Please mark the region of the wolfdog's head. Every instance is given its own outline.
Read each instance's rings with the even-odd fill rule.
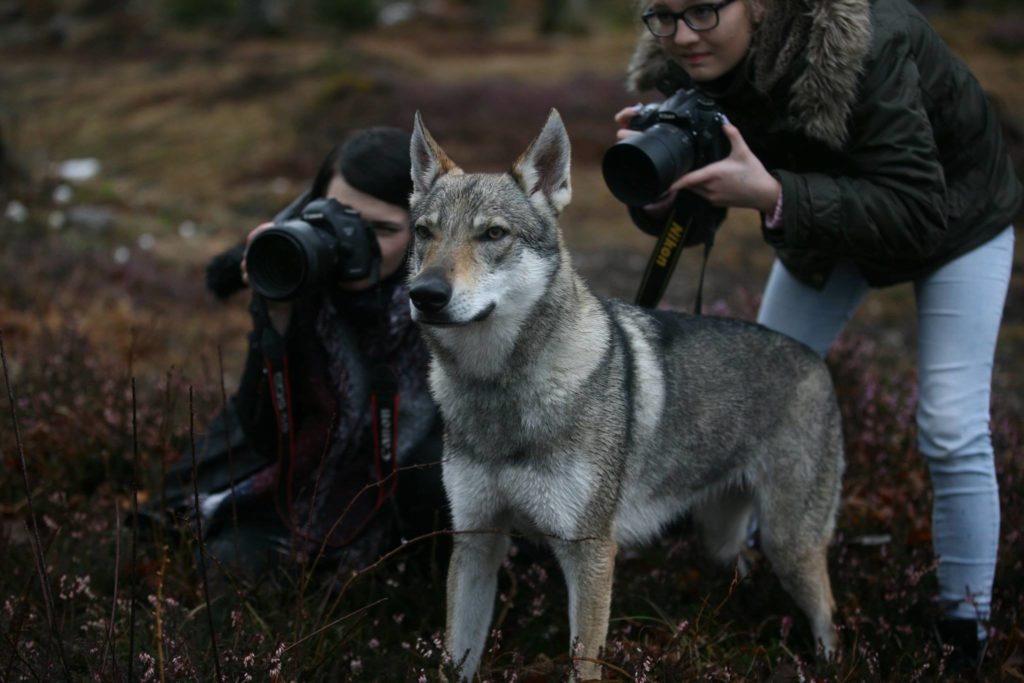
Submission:
[[[411,216],[415,238],[410,264],[410,295],[414,320],[430,327],[431,336],[443,341],[473,329],[475,335],[488,329],[487,337],[498,335],[513,339],[561,264],[563,248],[556,217],[570,200],[570,143],[559,114],[553,109],[542,131],[506,174],[465,174],[434,141],[417,112],[411,145],[413,190],[411,201]]]

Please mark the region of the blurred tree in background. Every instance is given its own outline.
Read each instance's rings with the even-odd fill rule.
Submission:
[[[555,33],[585,33],[587,29],[587,19],[590,9],[588,0],[545,0],[542,5],[538,27],[541,34],[547,35]]]
[[[632,2],[625,0],[162,0],[146,2],[139,0],[0,0],[0,48],[16,45],[98,46],[121,47],[149,39],[167,29],[229,29],[231,35],[294,35],[324,29],[355,31],[379,25],[426,19],[436,23],[468,27],[483,34],[494,34],[512,22],[532,24],[539,35],[581,35],[602,24],[629,22],[632,17]],[[964,0],[912,0],[929,14],[972,9],[1019,12],[1019,0],[976,0],[968,5]],[[1017,28],[1010,33],[1017,36],[1017,46],[1024,45],[1024,29]]]

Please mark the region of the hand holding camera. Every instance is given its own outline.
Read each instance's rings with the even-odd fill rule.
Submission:
[[[602,161],[602,170],[607,185],[617,199],[630,206],[643,206],[661,199],[676,180],[696,168],[700,168],[726,157],[729,151],[728,140],[722,132],[723,117],[711,100],[692,90],[679,90],[662,103],[639,107],[628,122],[628,128],[642,133],[637,135],[620,134],[621,140],[606,151]],[[624,109],[617,117],[620,122],[626,118]]]
[[[701,196],[714,206],[748,208],[771,214],[781,193],[781,186],[778,180],[769,174],[761,162],[751,151],[737,128],[726,121],[721,127],[731,146],[730,154],[720,161],[687,173],[670,186],[670,191],[685,189]]]
[[[272,227],[275,223],[271,222],[266,222],[259,225],[247,234],[245,245],[245,254],[247,255],[249,247],[256,236],[268,228]],[[242,281],[247,285],[249,284],[246,259],[244,254],[240,265]]]
[[[779,197],[780,186],[748,148],[739,131],[724,118],[713,102],[692,90],[679,90],[662,103],[624,108],[614,118],[621,128],[617,133],[618,142],[607,151],[602,164],[606,182],[615,196],[630,206],[656,207],[659,202],[671,202],[675,191],[686,189],[705,199],[714,206],[746,207],[770,212]]]

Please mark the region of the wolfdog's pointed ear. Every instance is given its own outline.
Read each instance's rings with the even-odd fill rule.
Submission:
[[[537,137],[514,164],[511,173],[530,200],[540,210],[553,210],[556,215],[571,201],[570,162],[570,142],[562,120],[556,109],[552,109],[544,127]]]
[[[464,173],[446,154],[435,141],[424,125],[419,110],[415,115],[414,131],[411,140],[410,150],[411,160],[411,174],[413,185],[413,192],[410,199],[410,204],[416,203],[427,193],[439,177],[448,173],[459,174]]]

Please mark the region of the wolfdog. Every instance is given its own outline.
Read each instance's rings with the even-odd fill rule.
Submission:
[[[553,109],[542,131],[506,174],[465,174],[434,141],[417,113],[411,145],[413,186],[411,216],[415,238],[410,259],[410,306],[433,355],[429,382],[445,421],[443,481],[451,506],[455,542],[447,580],[446,647],[467,679],[477,670],[492,616],[498,573],[513,529],[548,541],[566,577],[575,676],[589,679],[600,675],[598,656],[607,635],[616,548],[650,540],[669,522],[691,510],[713,555],[723,562],[734,562],[746,543],[751,516],[756,514],[762,549],[787,591],[809,618],[814,637],[828,653],[836,647],[826,553],[833,529],[844,465],[840,420],[830,376],[823,362],[805,346],[750,322],[645,309],[595,296],[574,270],[557,219],[570,200],[570,142],[559,114]]]

